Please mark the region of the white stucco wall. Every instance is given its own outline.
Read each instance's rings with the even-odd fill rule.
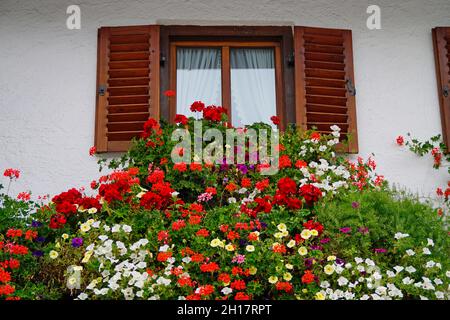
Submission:
[[[444,169],[437,171],[432,168],[430,158],[419,158],[408,152],[400,150],[394,143],[395,136],[409,132],[420,138],[426,138],[441,132],[431,33],[433,27],[450,25],[450,0],[377,0],[373,1],[351,0],[161,0],[113,0],[109,1],[79,0],[0,0],[0,172],[9,167],[20,168],[23,176],[12,189],[12,193],[31,189],[35,195],[59,192],[69,187],[87,186],[91,180],[99,175],[95,159],[88,156],[88,150],[93,143],[95,96],[97,28],[101,26],[152,24],[160,24],[291,25],[344,28],[353,30],[354,61],[357,90],[357,108],[360,154],[365,157],[374,151],[378,164],[378,171],[391,181],[423,194],[433,193],[437,186],[447,184],[447,175]],[[370,3],[381,6],[382,30],[368,30],[366,26],[366,8]],[[77,3],[81,8],[81,30],[67,30],[66,25],[66,7]]]

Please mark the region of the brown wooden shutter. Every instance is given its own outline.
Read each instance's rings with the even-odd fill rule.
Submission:
[[[336,124],[341,128],[341,137],[349,136],[349,145],[348,152],[357,153],[358,149],[355,95],[356,94],[354,78],[352,43],[352,35],[350,30],[329,29],[305,27],[295,27],[294,34],[295,67],[296,121],[303,129],[310,129],[316,127],[319,132],[326,133],[331,132],[330,126]]]
[[[432,30],[435,56],[436,70],[441,116],[443,138],[448,150],[450,149],[450,27],[439,27]]]
[[[142,132],[144,122],[150,117],[159,118],[159,26],[131,26],[129,27],[103,27],[99,29],[98,34],[97,96],[96,114],[95,145],[98,152],[105,152],[126,151],[130,144],[131,139]]]

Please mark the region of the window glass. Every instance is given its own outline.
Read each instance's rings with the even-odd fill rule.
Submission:
[[[177,47],[177,86],[176,90],[177,104],[177,113],[188,116],[195,116],[190,110],[190,105],[195,101],[201,101],[208,105],[215,105],[219,106],[222,104],[221,89],[221,48],[191,48]]]
[[[274,48],[230,48],[231,81],[232,113],[232,122],[235,127],[239,127],[256,122],[261,122],[270,123],[270,117],[276,114],[276,97]]]

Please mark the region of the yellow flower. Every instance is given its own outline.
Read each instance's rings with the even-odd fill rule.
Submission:
[[[85,223],[80,226],[80,230],[84,233],[84,232],[88,232],[91,228],[89,224]]]
[[[292,275],[288,272],[286,272],[285,274],[284,272],[283,278],[284,280],[289,281],[292,279]]]
[[[284,223],[280,223],[277,227],[279,231],[286,231],[287,228],[285,224]]]
[[[86,224],[91,225],[96,221],[94,219],[90,219],[86,221]],[[97,211],[96,209],[95,212],[92,213],[98,212]],[[90,209],[94,209],[96,208],[92,208]],[[90,213],[92,212],[87,211]]]
[[[281,232],[282,236],[287,236],[289,234],[287,230]]]
[[[219,247],[224,248],[225,244],[225,240],[221,241],[220,242],[218,245]]]
[[[225,250],[230,251],[228,252],[233,251],[235,250],[235,249],[234,245],[230,244],[228,244],[225,246]]]
[[[327,257],[327,261],[335,261],[336,260],[336,256],[332,255]]]
[[[53,250],[51,251],[50,251],[49,255],[51,259],[56,259],[58,256],[59,255],[57,251]]]
[[[312,236],[318,236],[318,231],[314,229],[310,230]]]
[[[61,247],[59,242],[56,242],[55,248],[60,248]]]
[[[93,253],[93,250],[89,250],[91,251],[87,251],[84,255],[83,259],[82,259],[81,263],[87,263],[90,259]]]
[[[247,245],[246,247],[246,251],[250,252],[254,252],[255,248],[253,245]]]
[[[283,237],[283,234],[280,232],[276,232],[274,235],[274,237],[279,239]]]
[[[296,243],[295,240],[291,240],[287,243],[287,247],[292,248],[294,247]]]
[[[291,264],[286,264],[285,267],[290,270],[294,269],[293,268],[293,265]]]
[[[216,247],[220,246],[221,242],[222,243],[220,239],[216,238],[212,240],[210,244],[212,247]]]
[[[249,269],[250,276],[251,275],[255,275],[257,271],[257,268],[253,266],[252,265]]]
[[[321,292],[317,292],[315,296],[315,299],[318,300],[325,300],[325,297],[323,293]]]
[[[303,246],[298,249],[298,253],[303,256],[307,254],[308,252],[307,248]]]
[[[63,240],[64,239],[65,240],[69,238],[69,235],[65,233],[62,235]]]
[[[302,289],[303,294],[304,293],[307,293],[309,291],[306,289]]]
[[[278,277],[276,276],[271,276],[272,277],[269,277],[268,281],[270,282],[268,283],[274,284],[278,282]]]
[[[78,280],[74,277],[69,277],[68,280],[69,285],[74,285],[77,281]]]
[[[97,213],[97,208],[93,208],[95,207],[88,209],[88,213],[92,214]]]
[[[328,275],[334,274],[332,273],[336,270],[335,269],[334,265],[331,265],[329,264],[324,267],[324,272]]]
[[[300,234],[303,239],[305,239],[305,240],[310,238],[311,236],[311,231],[307,229],[305,229],[300,233],[302,234]]]

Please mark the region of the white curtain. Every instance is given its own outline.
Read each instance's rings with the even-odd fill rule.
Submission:
[[[208,105],[215,105],[219,106],[222,104],[221,89],[221,50],[212,48],[179,48],[177,50],[177,88],[176,92],[177,102],[177,113],[195,117],[195,113],[190,112],[190,105],[195,101],[201,101]]]
[[[270,117],[276,114],[276,99],[275,76],[274,50],[270,48],[236,48],[230,50],[231,80],[232,108],[232,122],[235,127],[239,127],[256,122],[260,122],[271,123]]]

